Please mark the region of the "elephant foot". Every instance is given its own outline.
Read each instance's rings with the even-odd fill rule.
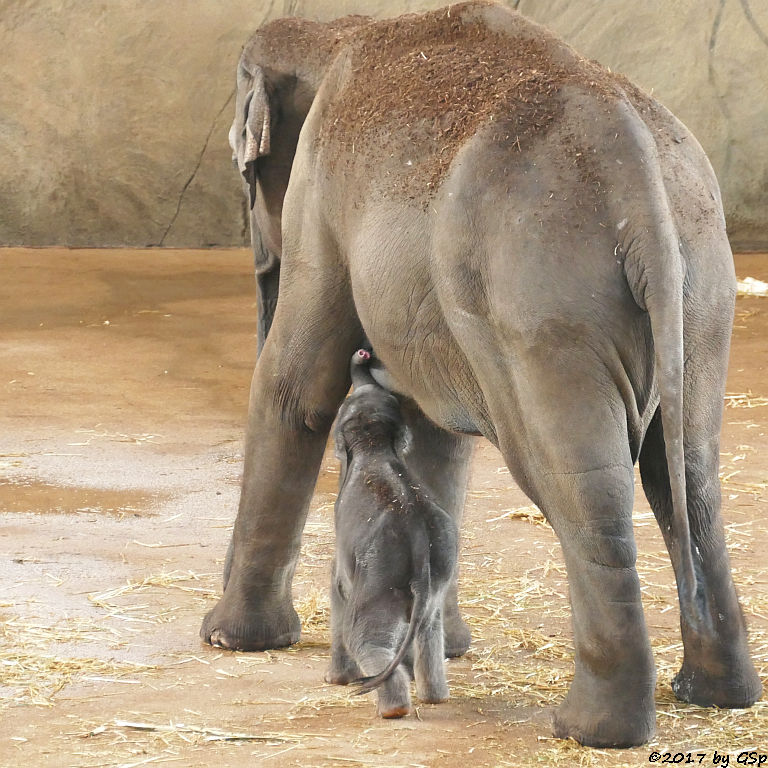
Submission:
[[[454,615],[444,617],[443,625],[445,656],[449,658],[454,658],[462,656],[468,651],[471,641],[471,633],[469,628],[466,623],[462,620],[457,611]]]
[[[572,739],[585,746],[623,748],[642,745],[650,740],[655,733],[654,672],[650,670],[648,676],[622,676],[611,680],[578,672],[564,702],[553,715],[553,730],[555,738]]]
[[[604,708],[584,708],[565,702],[553,716],[553,735],[557,738],[566,739],[570,738],[585,746],[623,748],[643,745],[653,737],[655,730],[655,711],[639,712],[635,716],[624,717]]]
[[[395,719],[404,717],[410,714],[410,707],[405,705],[400,705],[398,706],[394,706],[388,709],[379,709],[380,716],[385,719]]]
[[[739,670],[717,676],[709,673],[704,668],[694,668],[684,663],[680,671],[672,681],[672,689],[678,700],[702,706],[714,706],[724,708],[748,708],[760,698],[762,691],[762,684],[750,660]]]
[[[350,660],[346,662],[338,662],[333,658],[330,666],[324,677],[326,683],[337,685],[347,685],[352,682],[359,679],[362,675],[361,671],[358,665]]]
[[[234,603],[225,595],[204,618],[200,632],[201,639],[211,645],[232,650],[249,651],[259,651],[285,647],[297,642],[300,638],[300,620],[289,600],[275,608],[256,610],[251,606]]]
[[[420,690],[417,685],[417,696],[422,702],[434,704],[441,703],[449,699],[449,690],[447,684],[444,682],[440,682],[426,687]]]
[[[338,671],[330,667],[324,676],[324,681],[329,684],[346,686],[347,685],[360,677],[360,674],[354,675],[350,670]]]
[[[411,710],[411,703],[409,690],[410,686],[408,675],[399,667],[377,690],[377,712],[383,719],[393,719],[407,716]]]

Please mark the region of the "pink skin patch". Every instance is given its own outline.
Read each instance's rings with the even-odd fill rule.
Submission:
[[[363,349],[359,349],[356,354],[360,361],[368,361],[371,357],[371,353]]]

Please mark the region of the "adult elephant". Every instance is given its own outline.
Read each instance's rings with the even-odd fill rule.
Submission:
[[[349,385],[347,359],[366,335],[400,389],[444,431],[483,435],[497,445],[517,482],[546,515],[560,539],[568,571],[576,651],[574,680],[554,719],[555,734],[591,745],[624,746],[643,743],[653,734],[655,673],[642,609],[632,528],[633,464],[639,459],[643,484],[668,546],[678,585],[685,659],[672,685],[679,699],[705,705],[748,707],[762,690],[748,653],[745,626],[732,581],[720,515],[719,436],[736,283],[716,178],[698,143],[669,112],[623,79],[584,59],[541,27],[494,3],[477,0],[427,14],[362,25],[338,45],[301,130],[282,210],[280,301],[253,376],[243,500],[236,524],[229,579],[223,598],[205,620],[204,637],[235,636],[261,622],[264,642],[282,642],[290,622],[288,590],[306,508],[331,423]],[[272,120],[263,119],[248,140],[264,147]]]
[[[235,164],[241,172],[250,209],[250,228],[258,291],[258,347],[259,355],[269,332],[278,300],[282,254],[282,208],[301,128],[331,60],[354,33],[372,21],[368,16],[349,16],[328,24],[293,18],[279,19],[258,30],[245,45],[238,64],[235,118],[228,134]],[[299,641],[300,623],[291,603],[291,587],[301,535],[317,471],[305,478],[297,476],[295,486],[280,489],[265,514],[259,495],[264,489],[263,480],[278,472],[276,467],[264,462],[250,439],[246,448],[244,479],[236,528],[227,556],[224,572],[224,599],[204,621],[200,634],[206,642],[238,650],[259,650],[284,646]],[[402,408],[409,435],[407,459],[410,468],[430,489],[436,502],[461,525],[472,440],[437,428],[409,398],[403,398]],[[456,573],[448,590],[444,608],[445,652],[450,657],[462,655],[470,645],[470,631],[458,614]],[[284,507],[298,514],[298,519],[283,527],[278,510]],[[322,378],[324,364],[314,374]],[[236,578],[229,587],[233,568]]]

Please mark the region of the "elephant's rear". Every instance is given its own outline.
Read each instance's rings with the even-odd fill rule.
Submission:
[[[562,122],[568,103],[562,92],[575,82],[597,101],[612,99],[618,88],[604,70],[587,61],[545,29],[493,2],[470,2],[428,13],[370,24],[356,34],[331,69],[309,117],[300,149],[298,168],[313,180],[313,198],[348,264],[356,306],[362,324],[396,380],[438,424],[460,431],[482,433],[494,440],[492,421],[473,365],[468,360],[450,316],[459,306],[467,322],[477,321],[468,332],[487,337],[492,327],[477,260],[487,256],[487,231],[473,231],[488,204],[506,209],[517,191],[521,214],[536,215],[520,192],[530,177],[527,170]],[[479,141],[483,172],[463,174],[462,162]],[[542,227],[542,219],[523,223],[535,239]],[[424,343],[416,342],[413,330],[426,325],[430,331]],[[399,317],[377,310],[393,303],[402,305]],[[308,203],[304,184],[295,209],[307,210]],[[473,240],[467,259],[456,248],[466,239]],[[564,160],[570,164],[578,153],[576,147]],[[552,225],[568,234],[558,217]],[[451,284],[459,285],[458,297],[451,294]],[[449,263],[456,254],[456,269]]]
[[[373,23],[356,33],[329,75],[310,118],[316,122],[305,141],[305,160],[315,168],[317,199],[347,261],[360,320],[396,379],[436,421],[450,428],[496,437],[487,393],[500,385],[486,376],[488,354],[505,355],[508,346],[559,323],[562,333],[593,333],[595,346],[609,338],[620,362],[609,376],[630,379],[623,391],[636,451],[655,407],[653,344],[644,304],[634,301],[644,276],[630,265],[640,248],[656,249],[654,241],[621,250],[636,231],[665,222],[664,248],[677,262],[697,265],[698,291],[685,297],[694,319],[699,319],[698,304],[727,305],[732,277],[716,182],[694,139],[662,108],[625,81],[583,57],[541,27],[493,3],[473,1],[429,13]],[[403,284],[410,290],[400,321],[375,309],[403,299]],[[647,159],[661,169],[651,185],[644,176]],[[429,327],[427,344],[413,343],[420,323]],[[669,246],[679,237],[683,256]],[[635,352],[638,345],[648,348],[644,359]],[[424,374],[439,367],[437,378]]]

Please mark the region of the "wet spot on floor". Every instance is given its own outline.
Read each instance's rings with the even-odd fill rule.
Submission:
[[[158,495],[136,490],[119,490],[70,486],[51,484],[32,479],[22,479],[10,481],[0,481],[0,513],[63,514],[96,514],[114,517],[139,516],[151,516],[158,499]]]

